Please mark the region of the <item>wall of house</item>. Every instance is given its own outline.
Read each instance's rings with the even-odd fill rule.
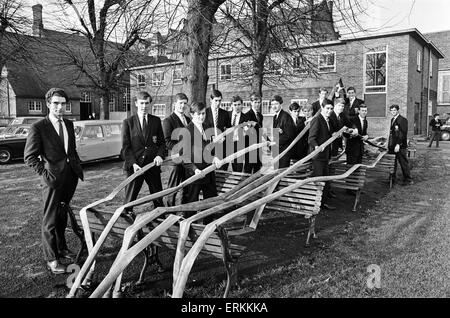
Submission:
[[[356,90],[358,98],[365,99],[368,107],[369,127],[369,135],[374,136],[387,136],[389,131],[390,117],[389,106],[397,103],[400,107],[400,112],[408,118],[410,135],[414,132],[414,102],[423,103],[421,93],[428,92],[428,81],[422,82],[422,74],[428,74],[428,63],[422,63],[422,72],[413,71],[416,67],[416,50],[423,49],[422,57],[428,59],[428,49],[424,50],[423,45],[410,34],[399,34],[390,36],[355,40],[332,44],[319,48],[311,48],[301,51],[310,61],[317,63],[319,54],[329,52],[336,52],[336,69],[325,73],[300,75],[293,77],[265,76],[267,83],[263,87],[263,102],[268,103],[271,97],[278,94],[284,99],[283,108],[287,110],[292,100],[306,100],[311,103],[317,100],[320,87],[327,87],[330,92],[341,77],[345,87],[353,86]],[[132,72],[130,83],[132,95],[139,90],[147,90],[154,98],[154,104],[166,104],[166,115],[171,113],[172,96],[183,90],[183,84],[172,85],[173,64],[160,67],[152,67]],[[213,86],[223,93],[223,101],[228,102],[235,95],[241,96],[247,102],[251,93],[251,85],[248,79],[242,79],[239,69],[239,63],[246,60],[242,57],[209,60],[209,91]],[[387,50],[387,66],[386,91],[374,99],[373,94],[369,95],[365,94],[365,61],[366,53],[380,51]],[[438,59],[433,55],[433,76],[430,83],[430,95],[436,104],[437,72]],[[165,72],[164,86],[151,86],[151,77],[154,71],[161,71]],[[232,75],[230,79],[220,79],[220,64],[232,63]],[[137,80],[137,74],[144,74],[147,80],[145,86],[138,87]],[[272,115],[267,113],[264,122],[266,127],[271,127]],[[426,127],[427,103],[425,103],[425,114],[422,118],[422,126]]]

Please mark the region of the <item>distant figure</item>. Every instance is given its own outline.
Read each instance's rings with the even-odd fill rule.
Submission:
[[[48,269],[54,274],[63,274],[66,270],[65,266],[60,263],[60,259],[72,259],[73,253],[68,250],[65,237],[65,231],[67,224],[67,210],[62,207],[61,203],[69,204],[75,192],[79,179],[83,180],[83,173],[80,163],[80,159],[76,151],[74,128],[72,121],[63,118],[68,100],[67,94],[61,88],[52,88],[45,94],[48,110],[48,116],[32,125],[26,143],[24,153],[24,160],[27,165],[35,170],[42,178],[42,188],[44,200],[44,208],[42,226],[42,246]]]
[[[436,148],[440,147],[439,146],[439,142],[441,134],[441,127],[442,125],[439,120],[439,114],[435,113],[433,117],[435,117],[430,121],[429,125],[432,129],[432,133],[430,142],[428,146],[429,147],[431,147],[434,140],[436,140]]]
[[[408,123],[407,119],[399,114],[399,106],[395,104],[390,106],[390,110],[392,117],[391,121],[389,138],[388,145],[388,150],[390,154],[395,154],[396,158],[394,166],[394,181],[396,177],[397,167],[397,162],[399,162],[401,167],[404,179],[405,184],[410,184],[410,185],[414,183],[411,177],[410,172],[409,163],[407,157],[407,141]]]
[[[94,111],[93,113],[89,115],[89,119],[93,120],[97,119],[96,114]]]

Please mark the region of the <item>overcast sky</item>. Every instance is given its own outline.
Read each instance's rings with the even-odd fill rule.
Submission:
[[[367,27],[378,28],[383,27],[383,31],[416,28],[423,33],[433,32],[445,30],[450,30],[450,0],[371,0],[369,11],[371,16],[364,19]]]

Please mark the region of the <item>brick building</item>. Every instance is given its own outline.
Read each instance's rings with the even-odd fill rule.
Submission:
[[[316,74],[311,74],[310,70],[304,70],[295,58],[291,63],[279,63],[279,69],[272,69],[265,77],[267,84],[263,86],[263,104],[262,111],[265,117],[265,125],[269,127],[271,120],[269,99],[276,94],[281,95],[284,100],[283,108],[288,108],[290,102],[311,103],[317,99],[320,87],[324,86],[331,90],[341,77],[345,87],[354,86],[357,92],[357,97],[364,99],[369,109],[369,135],[374,136],[386,135],[390,121],[389,106],[394,103],[399,105],[401,113],[408,118],[410,134],[426,134],[429,118],[437,109],[437,85],[439,60],[444,56],[440,50],[416,29],[404,30],[349,39],[338,39],[302,47],[302,56],[308,58],[316,64]],[[172,96],[184,89],[181,72],[183,63],[179,61],[169,63],[131,68],[130,81],[131,92],[144,89],[148,91],[154,96],[153,113],[163,118],[171,112]],[[248,60],[248,55],[240,56],[217,56],[209,59],[209,86],[219,89],[224,95],[224,108],[229,107],[232,95],[239,95],[244,99],[244,103],[248,106],[251,86],[243,81],[242,64]],[[286,71],[286,64],[290,69]]]
[[[425,34],[425,36],[433,42],[443,53],[445,55],[443,59],[440,60],[439,65],[438,73],[437,106],[437,113],[441,114],[445,118],[450,118],[450,29],[445,31],[437,32]]]

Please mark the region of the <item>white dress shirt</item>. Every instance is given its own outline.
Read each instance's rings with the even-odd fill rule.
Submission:
[[[63,130],[64,136],[64,148],[67,155],[68,152],[68,133],[64,120],[63,121],[61,117]],[[50,113],[49,118],[52,124],[58,135],[59,135],[59,123],[58,121],[59,119],[51,114]]]
[[[138,113],[138,116],[142,131],[143,131],[143,122],[144,116],[145,116],[147,123],[147,128],[149,124],[149,121],[148,114],[143,115]]]

